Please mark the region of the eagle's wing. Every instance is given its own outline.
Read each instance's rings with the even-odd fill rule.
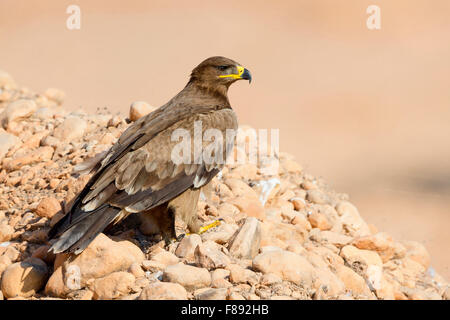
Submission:
[[[237,129],[237,119],[232,109],[188,108],[174,110],[161,108],[140,119],[125,131],[99,164],[99,168],[76,199],[69,213],[55,225],[49,233],[50,237],[60,236],[59,244],[53,245],[55,253],[69,249],[84,250],[78,245],[88,236],[90,241],[112,221],[116,222],[129,213],[144,211],[171,200],[191,187],[199,188],[209,182],[223,167],[228,148],[232,147],[232,139],[226,139],[227,129]],[[201,137],[209,129],[216,129],[223,137],[222,149],[211,152],[216,157],[210,157],[210,161],[205,161],[202,151],[211,151],[212,141],[204,141],[199,152],[195,150],[194,145],[194,125],[198,120],[201,124]],[[172,162],[172,153],[175,146],[181,141],[173,141],[172,134],[176,129],[185,129],[191,138],[190,163],[176,163]]]

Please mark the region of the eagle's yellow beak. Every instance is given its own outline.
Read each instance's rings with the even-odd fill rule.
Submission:
[[[237,74],[221,75],[218,77],[223,78],[232,78],[238,80],[240,79],[249,80],[249,83],[251,83],[252,78],[249,70],[241,66],[237,66]]]

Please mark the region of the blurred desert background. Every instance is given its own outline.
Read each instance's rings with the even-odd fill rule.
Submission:
[[[396,238],[421,241],[430,251],[433,267],[445,277],[450,279],[450,208],[450,2],[446,0],[385,0],[233,1],[188,1],[38,0],[0,0],[0,68],[11,74],[17,82],[39,92],[51,87],[61,88],[67,94],[65,108],[92,111],[105,107],[125,115],[132,101],[144,100],[155,106],[164,104],[185,85],[192,68],[208,56],[223,55],[238,61],[251,70],[254,80],[250,86],[243,82],[230,88],[230,100],[242,124],[249,124],[256,128],[280,128],[280,150],[294,154],[308,172],[325,178],[336,191],[348,193],[365,220]],[[66,8],[73,3],[81,7],[81,30],[68,30]],[[368,30],[366,8],[373,3],[381,8],[381,30]]]

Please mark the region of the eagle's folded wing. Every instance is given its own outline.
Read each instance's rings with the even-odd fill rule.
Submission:
[[[106,210],[112,206],[130,213],[144,211],[166,202],[182,193],[190,187],[199,188],[208,183],[223,167],[227,150],[225,137],[227,129],[237,129],[237,121],[234,112],[230,109],[213,110],[206,108],[186,108],[179,112],[171,112],[163,107],[140,119],[126,130],[100,163],[97,171],[74,202],[69,217],[60,221],[52,230],[51,237],[62,234],[94,213],[99,216],[99,210]],[[220,131],[223,137],[221,155],[214,157],[208,163],[202,158],[194,160],[194,125],[195,121],[201,121],[202,136],[207,129],[216,129]],[[172,149],[181,141],[173,141],[172,134],[176,129],[183,129],[189,132],[191,140],[191,155],[189,163],[181,163],[175,164],[172,160]],[[202,141],[201,153],[212,141]],[[123,217],[125,215],[117,215],[110,220]]]

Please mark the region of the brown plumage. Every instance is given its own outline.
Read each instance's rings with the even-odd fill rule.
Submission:
[[[173,131],[179,128],[187,130],[194,138],[194,121],[202,121],[202,133],[211,128],[220,130],[225,138],[227,129],[237,129],[238,125],[236,116],[230,105],[227,95],[228,88],[235,81],[241,79],[251,80],[250,73],[234,61],[223,57],[213,57],[205,60],[193,70],[189,81],[185,88],[167,103],[158,109],[133,123],[119,138],[109,151],[95,158],[95,173],[75,200],[69,212],[49,231],[49,238],[58,238],[52,246],[54,252],[73,252],[77,254],[84,250],[92,240],[110,224],[119,222],[131,213],[146,212],[159,229],[166,240],[175,237],[174,219],[176,215],[184,220],[191,232],[198,232],[200,225],[196,213],[197,203],[201,187],[206,185],[223,168],[223,161],[214,161],[208,164],[202,159],[193,159],[194,151],[192,147],[191,159],[198,160],[176,165],[171,158],[172,149],[178,142],[171,139]],[[211,142],[203,142],[203,148]],[[226,143],[222,155],[226,155]]]

